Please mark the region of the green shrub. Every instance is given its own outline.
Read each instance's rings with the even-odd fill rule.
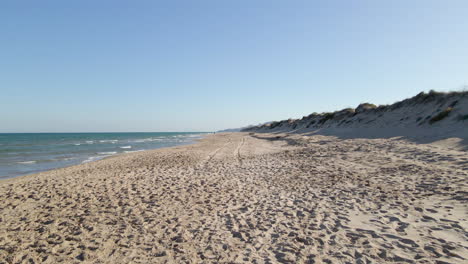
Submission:
[[[315,122],[317,121],[313,120],[305,127],[308,128],[312,125],[316,123]]]
[[[457,118],[461,121],[468,120],[468,114],[464,114],[466,115],[461,115]]]
[[[454,101],[448,106],[451,107],[453,108],[457,103],[458,105],[458,100]]]
[[[334,117],[334,113],[326,113],[323,117],[319,122],[319,124],[323,124],[327,121],[333,118]]]
[[[274,121],[276,122],[272,122],[270,125],[270,129],[274,129],[276,127],[280,125],[280,122]]]
[[[432,124],[439,121],[444,119],[445,118],[450,114],[453,109],[454,108],[449,107],[447,108],[429,120],[429,123]]]

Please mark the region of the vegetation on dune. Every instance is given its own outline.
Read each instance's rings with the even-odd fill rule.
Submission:
[[[312,125],[316,123],[315,122],[317,121],[313,120],[305,127],[308,128]]]
[[[464,121],[468,120],[468,114],[451,114],[454,108],[462,103],[468,96],[468,91],[437,92],[433,90],[427,92],[422,92],[415,96],[389,105],[377,105],[370,103],[360,103],[357,108],[346,108],[335,112],[319,113],[315,112],[299,119],[291,119],[273,122],[249,128],[251,130],[262,128],[272,129],[285,126],[285,127],[294,129],[301,128],[319,127],[331,120],[335,120],[338,127],[347,124],[364,122],[368,124],[372,123],[385,115],[385,112],[389,112],[401,109],[407,111],[412,107],[419,105],[425,107],[431,103],[430,107],[444,109],[438,113],[429,115],[409,116],[401,118],[400,122],[411,119],[414,120],[416,125],[421,126],[428,123],[433,124],[446,118],[450,115],[455,115],[454,120],[459,121]],[[369,120],[371,114],[375,114],[378,118]]]
[[[458,100],[454,101],[448,106],[451,107],[453,108],[457,103],[458,105]]]
[[[319,124],[323,124],[327,121],[333,118],[335,114],[336,113],[325,113],[321,120],[320,119]]]
[[[463,121],[468,120],[468,114],[464,114],[466,115],[460,115],[458,119],[461,121]]]
[[[374,104],[368,103],[361,103],[355,110],[355,115],[369,110],[375,109],[378,107]]]
[[[362,103],[361,106],[367,108],[376,108],[377,106],[375,104],[369,103]]]
[[[429,123],[432,124],[439,121],[444,119],[445,118],[451,113],[453,109],[452,107],[449,107],[447,108],[429,120]]]
[[[276,121],[269,124],[270,125],[270,129],[272,129],[280,125],[280,124],[281,123]]]

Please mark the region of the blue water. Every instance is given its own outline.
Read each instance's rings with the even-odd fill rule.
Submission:
[[[193,143],[195,140],[202,137],[204,133],[193,133],[160,132],[156,133],[22,133],[0,134],[0,178],[9,178],[72,165],[93,161],[121,153],[125,153]]]

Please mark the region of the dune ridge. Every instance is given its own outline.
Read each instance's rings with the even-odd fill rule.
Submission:
[[[328,113],[313,113],[300,119],[289,119],[251,127],[241,130],[245,132],[253,132],[276,133],[282,132],[293,133],[316,133],[326,135],[337,135],[345,137],[371,137],[375,138],[384,137],[407,136],[417,140],[426,137],[434,139],[440,139],[452,137],[466,138],[468,133],[468,91],[447,93],[431,91],[427,93],[422,92],[415,96],[389,105],[383,105],[377,106],[370,103],[363,103],[355,108],[350,108]]]

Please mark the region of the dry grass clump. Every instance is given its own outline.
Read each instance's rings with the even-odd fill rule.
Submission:
[[[449,107],[447,108],[435,116],[430,119],[429,122],[431,124],[432,124],[439,121],[444,119],[445,118],[451,113],[453,109],[452,107]]]
[[[368,110],[375,109],[378,107],[374,104],[368,103],[361,103],[355,110],[355,114],[357,114]]]
[[[369,103],[362,103],[361,106],[368,108],[376,108],[377,106],[375,104]]]

